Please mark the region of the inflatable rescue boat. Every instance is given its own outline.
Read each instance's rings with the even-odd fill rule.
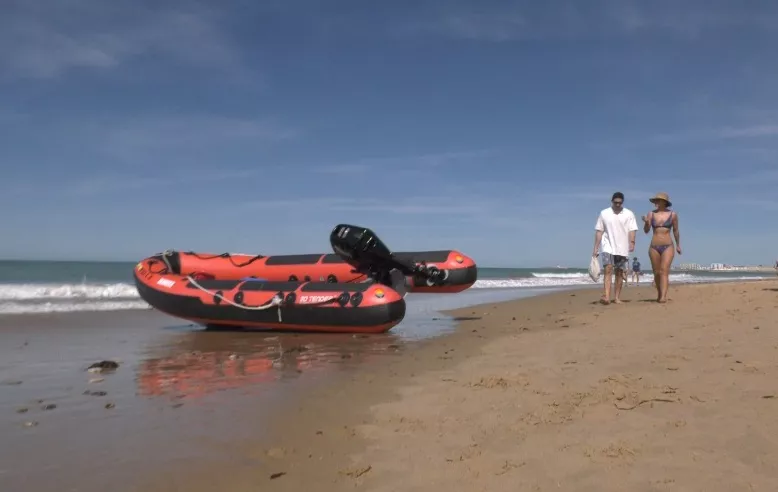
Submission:
[[[329,239],[335,254],[270,256],[229,254],[213,255],[167,251],[147,258],[138,263],[134,272],[135,282],[141,298],[155,308],[168,314],[213,328],[226,327],[259,328],[276,330],[378,333],[388,331],[402,320],[405,314],[404,296],[409,292],[452,293],[468,289],[477,280],[477,267],[472,259],[456,251],[443,251],[392,253],[370,229],[341,223],[333,229]]]
[[[181,252],[169,250],[162,254],[169,265],[171,273],[202,278],[213,278],[223,280],[241,279],[252,277],[273,281],[318,281],[336,283],[362,282],[369,279],[370,271],[362,271],[338,254],[318,254],[274,255],[270,256],[226,253],[218,254],[190,252]],[[427,276],[410,273],[406,276],[403,290],[419,293],[458,293],[471,287],[477,279],[477,267],[472,259],[457,251],[441,251],[399,252],[393,254],[395,258],[415,265],[423,265],[429,270],[445,271],[445,278],[436,281]]]
[[[345,283],[337,284],[325,282],[270,282],[256,279],[240,280],[194,279],[188,276],[154,273],[158,259],[136,265],[135,280],[140,297],[159,311],[200,324],[212,329],[229,327],[271,329],[278,330],[377,333],[388,331],[404,318],[406,307],[403,297],[391,288],[377,283]]]

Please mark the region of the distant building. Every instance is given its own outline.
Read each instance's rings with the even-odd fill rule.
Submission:
[[[677,267],[678,270],[706,270],[709,268],[695,263],[682,263],[684,264],[679,264]]]
[[[758,265],[734,265],[722,263],[712,263],[708,265],[704,265],[693,263],[683,263],[672,267],[673,270],[694,271],[741,271],[759,269],[764,269],[765,267]]]

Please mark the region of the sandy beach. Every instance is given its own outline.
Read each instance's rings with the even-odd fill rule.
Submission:
[[[778,305],[778,281],[673,286],[668,305],[651,302],[651,288],[628,288],[622,305],[600,306],[597,290],[584,290],[458,310],[456,314],[464,319],[455,335],[423,343],[399,358],[352,377],[348,383],[320,388],[294,411],[288,411],[274,432],[275,446],[250,451],[264,457],[262,467],[230,478],[231,490],[463,490],[689,491],[778,490],[778,470],[772,465],[778,458],[778,356],[778,327],[774,319]],[[209,476],[213,470],[201,470],[195,476]]]
[[[0,488],[11,490],[126,491],[200,491],[397,490],[597,490],[675,491],[778,490],[778,472],[771,465],[778,457],[778,384],[777,280],[673,286],[668,305],[656,304],[650,287],[627,287],[622,305],[600,306],[598,289],[579,289],[455,310],[456,331],[407,344],[394,334],[372,337],[205,333],[154,312],[95,313],[59,316],[4,318],[0,407],[5,415]],[[123,362],[114,375],[85,372],[90,362],[104,358]]]

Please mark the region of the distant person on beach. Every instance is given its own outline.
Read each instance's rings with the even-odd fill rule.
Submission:
[[[615,269],[615,282],[614,303],[621,304],[620,297],[622,286],[628,265],[628,255],[634,251],[636,231],[638,229],[634,213],[624,206],[624,196],[622,192],[617,192],[612,195],[611,206],[601,211],[598,216],[595,227],[594,247],[592,256],[596,258],[599,248],[604,272],[603,278],[604,284],[604,291],[600,303],[609,305],[611,294],[611,280]]]
[[[639,278],[641,274],[641,265],[637,257],[633,257],[632,270],[632,280],[634,281],[636,285],[639,284]]]
[[[682,254],[678,221],[678,214],[669,208],[673,205],[667,193],[658,193],[648,200],[655,205],[656,209],[642,217],[644,224],[643,230],[647,235],[653,227],[653,234],[650,245],[649,252],[654,278],[654,284],[657,289],[657,302],[666,303],[669,284],[669,273],[675,253]],[[673,246],[673,239],[670,235],[671,229],[675,240],[675,250]]]

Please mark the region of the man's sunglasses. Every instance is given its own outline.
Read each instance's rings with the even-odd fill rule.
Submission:
[[[613,201],[612,203],[615,205],[620,206],[623,204],[623,201]]]

